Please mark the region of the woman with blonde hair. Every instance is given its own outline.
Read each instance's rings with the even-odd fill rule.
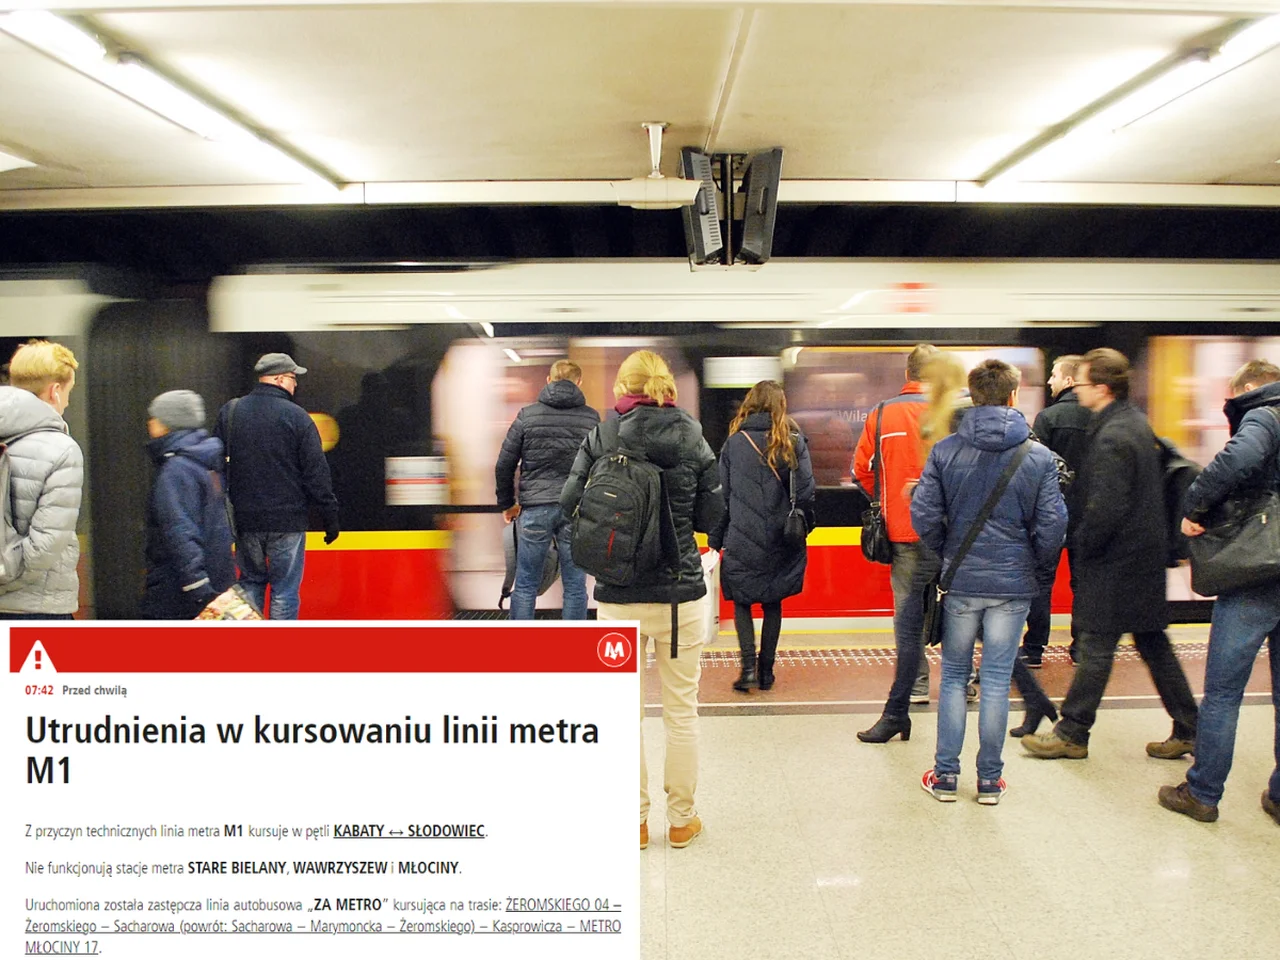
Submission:
[[[707,593],[694,531],[709,532],[717,528],[724,508],[716,460],[696,420],[677,406],[676,383],[664,359],[649,350],[629,354],[619,369],[614,387],[616,416],[595,427],[583,441],[559,501],[565,516],[574,517],[595,462],[622,454],[639,455],[661,469],[664,499],[669,505],[674,544],[668,544],[668,561],[636,571],[635,579],[625,587],[597,581],[594,590],[599,620],[639,620],[641,643],[637,656],[643,671],[648,636],[654,638],[656,661],[661,682],[666,751],[663,780],[667,794],[668,844],[685,848],[703,829],[694,804],[698,763],[697,697],[700,674],[699,656],[704,642]],[[642,734],[640,781],[640,848],[648,847],[649,784]],[[672,604],[676,605],[678,649],[672,649]],[[643,721],[643,682],[640,713]]]
[[[926,459],[935,443],[955,431],[958,410],[971,408],[972,402],[967,393],[967,373],[963,364],[953,353],[939,352],[926,362],[921,374],[921,381],[926,385],[929,398],[927,412],[922,420],[920,433],[923,449],[922,454]]]
[[[727,508],[717,530],[707,538],[711,550],[723,549],[722,592],[734,602],[734,618],[741,654],[741,673],[733,688],[743,693],[758,685],[762,691],[773,687],[776,651],[780,632],[782,599],[802,592],[807,559],[805,546],[788,547],[783,533],[794,490],[796,505],[805,513],[806,529],[811,529],[816,488],[807,443],[788,413],[783,385],[768,379],[753,386],[739,407],[720,457],[720,477]],[[758,659],[752,610],[755,603],[761,605],[763,618]]]

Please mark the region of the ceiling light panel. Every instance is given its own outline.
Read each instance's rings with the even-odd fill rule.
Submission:
[[[181,87],[132,54],[109,56],[104,44],[80,24],[43,11],[18,11],[0,15],[0,29],[53,58],[199,136],[229,148],[237,160],[271,172],[287,183],[320,183],[332,189],[339,184],[329,176],[299,160]]]

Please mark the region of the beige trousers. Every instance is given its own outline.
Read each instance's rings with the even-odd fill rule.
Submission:
[[[710,599],[704,598],[679,604],[679,657],[671,658],[670,605],[662,603],[598,604],[598,620],[639,620],[641,641],[637,653],[640,676],[640,717],[644,718],[644,674],[647,662],[645,638],[652,637],[660,680],[666,743],[664,770],[664,788],[667,795],[667,820],[671,826],[685,826],[696,814],[694,796],[697,784],[698,754],[697,701],[700,675],[700,653],[705,642],[705,608]],[[640,777],[640,823],[647,822],[650,805],[642,723],[641,730]]]

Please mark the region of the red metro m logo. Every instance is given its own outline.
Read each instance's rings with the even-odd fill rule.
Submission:
[[[605,635],[599,642],[597,648],[597,653],[600,660],[606,667],[615,668],[623,666],[628,663],[632,655],[632,645],[629,639],[622,634],[614,632]]]

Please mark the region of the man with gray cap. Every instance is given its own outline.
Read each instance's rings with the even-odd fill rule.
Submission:
[[[259,381],[249,394],[231,401],[221,409],[214,433],[226,446],[228,492],[234,509],[237,553],[241,582],[259,607],[264,609],[267,586],[271,586],[270,619],[297,619],[309,506],[315,505],[324,517],[325,543],[332,543],[339,535],[338,505],[317,427],[305,410],[293,400],[299,377],[308,372],[285,353],[268,353],[259,359],[254,369]]]
[[[235,582],[231,534],[226,512],[222,474],[224,463],[222,442],[204,430],[205,410],[202,398],[190,390],[175,390],[159,394],[148,407],[148,431],[152,439],[146,447],[157,468],[147,509],[146,574],[141,614],[148,619],[194,619],[207,604]]]

